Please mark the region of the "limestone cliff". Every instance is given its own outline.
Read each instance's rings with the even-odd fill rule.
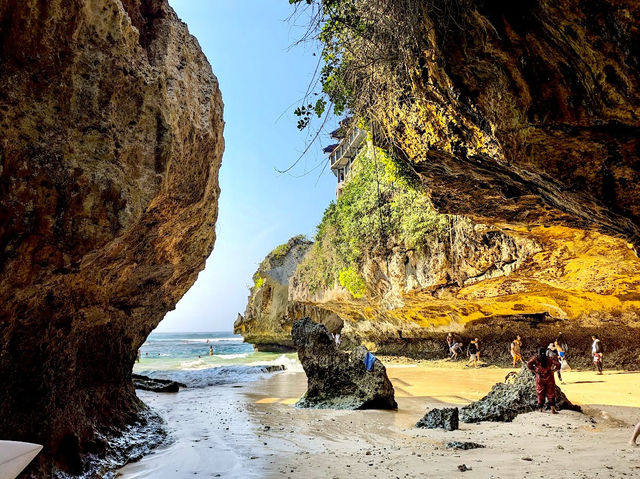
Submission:
[[[385,191],[375,199],[358,184],[343,210],[359,205],[359,215],[344,215],[339,205],[325,214],[342,233],[329,249],[316,242],[319,251],[333,251],[312,259],[313,249],[291,280],[290,298],[293,302],[335,311],[349,318],[344,332],[381,350],[431,357],[445,355],[444,334],[456,330],[462,337],[481,336],[488,359],[505,357],[513,334],[522,332],[530,349],[564,331],[576,355],[588,362],[589,334],[598,332],[609,345],[608,359],[623,366],[640,366],[638,346],[627,338],[636,337],[640,323],[640,263],[638,256],[640,221],[639,159],[640,155],[639,30],[640,4],[630,0],[443,1],[371,0],[357,4],[315,1],[322,21],[325,58],[341,58],[340,62],[327,62],[324,88],[330,100],[365,120],[375,134],[374,142],[412,171],[438,212],[467,217],[452,223],[434,218],[432,231],[416,228],[424,240],[421,251],[408,244],[405,224],[389,232],[395,215],[370,206],[386,202]],[[411,215],[428,208],[415,194],[398,211]],[[368,245],[358,239],[358,225],[372,236]],[[338,264],[334,271],[324,267],[318,258]],[[409,231],[429,220],[426,216],[410,225]],[[447,241],[446,228],[455,233]]]
[[[234,333],[243,335],[245,341],[254,344],[257,349],[266,351],[293,350],[293,345],[291,337],[291,328],[294,320],[309,316],[320,322],[323,318],[318,316],[319,311],[314,308],[296,304],[289,301],[289,281],[312,244],[302,236],[297,236],[292,238],[286,243],[279,246],[269,253],[259,266],[253,277],[254,284],[251,288],[244,316],[240,315],[234,326]]]
[[[55,467],[76,474],[87,466],[81,459],[86,453],[103,454],[107,445],[103,439],[135,420],[141,408],[131,383],[131,371],[138,349],[155,326],[194,282],[214,244],[219,190],[217,176],[223,150],[223,107],[217,81],[198,44],[165,0],[52,0],[48,2],[0,0],[0,271],[0,405],[0,438],[44,443],[46,452],[30,471],[39,476]]]

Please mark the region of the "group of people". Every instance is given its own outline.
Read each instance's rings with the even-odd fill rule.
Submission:
[[[539,410],[542,410],[546,398],[553,414],[557,413],[555,406],[555,384],[554,373],[558,373],[558,379],[564,384],[561,373],[571,370],[567,361],[568,345],[561,332],[557,338],[546,347],[540,347],[536,355],[530,358],[525,364],[536,376],[536,390]],[[597,335],[592,335],[592,341],[591,352],[594,364],[597,370],[597,374],[602,374],[603,346]],[[464,365],[468,367],[472,365],[477,367],[480,356],[479,338],[475,338],[467,345],[467,354],[470,360]],[[524,362],[522,358],[522,337],[518,335],[510,344],[510,351],[513,367]],[[447,344],[451,359],[457,359],[463,350],[463,343],[456,340],[450,332],[447,336]],[[638,435],[640,432],[634,436],[633,443]]]
[[[469,362],[464,366],[468,367],[472,365],[476,368],[480,357],[480,352],[479,339],[474,337],[467,346],[467,354],[469,357]],[[462,351],[464,346],[462,342],[454,339],[453,335],[450,332],[447,336],[447,343],[451,359],[457,360]]]
[[[568,345],[561,332],[556,339],[550,343],[545,350],[547,356],[556,358],[560,365],[558,372],[558,378],[562,382],[562,370],[570,370],[566,357]],[[603,350],[601,342],[597,335],[592,335],[592,343],[591,352],[594,364],[599,374],[602,374],[602,368]],[[457,360],[463,351],[464,345],[462,341],[455,338],[452,333],[448,333],[446,340],[450,359]],[[510,343],[510,351],[513,367],[516,367],[520,363],[524,363],[522,356],[522,340],[520,334]],[[470,341],[467,347],[467,354],[469,360],[466,366],[477,365],[480,359],[480,350],[479,339],[476,337]]]

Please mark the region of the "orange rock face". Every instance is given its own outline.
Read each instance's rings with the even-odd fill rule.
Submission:
[[[380,121],[403,154],[407,156],[430,189],[435,206],[441,212],[465,215],[480,223],[523,226],[556,225],[593,230],[624,238],[637,248],[640,243],[640,191],[636,186],[640,180],[640,98],[638,70],[640,59],[638,51],[640,6],[633,0],[510,1],[467,1],[448,23],[439,22],[434,8],[423,42],[423,54],[413,78],[412,102],[399,102],[380,111]]]
[[[47,462],[34,466],[49,469],[54,466],[73,471],[83,466],[76,458],[101,446],[95,442],[96,434],[132,422],[140,408],[131,383],[131,368],[143,340],[193,283],[214,245],[219,189],[217,176],[224,147],[221,97],[216,79],[198,44],[165,0],[123,1],[118,0],[23,2],[0,0],[0,261],[0,405],[0,438],[45,443]]]

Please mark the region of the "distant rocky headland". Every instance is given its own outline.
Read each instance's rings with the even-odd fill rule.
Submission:
[[[140,1],[124,0],[21,2],[1,0],[0,5],[0,269],[0,438],[44,444],[44,452],[25,474],[34,477],[50,477],[51,471],[103,474],[84,459],[113,453],[114,465],[140,453],[132,444],[114,452],[109,439],[157,420],[135,396],[131,372],[140,345],[196,279],[214,245],[219,191],[218,175],[223,149],[223,106],[216,78],[198,44],[165,0]],[[142,446],[146,449],[164,438],[149,428]]]

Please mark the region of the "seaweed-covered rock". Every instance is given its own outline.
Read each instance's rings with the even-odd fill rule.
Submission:
[[[459,422],[458,407],[450,408],[432,409],[425,414],[425,416],[416,423],[416,427],[433,429],[442,428],[450,431],[457,430],[459,426]]]
[[[464,422],[468,423],[484,421],[499,421],[510,422],[520,413],[533,411],[537,406],[537,398],[535,388],[535,375],[529,370],[524,365],[518,374],[510,373],[505,377],[505,382],[496,384],[485,397],[462,408],[460,412],[460,419]],[[581,411],[580,407],[572,404],[558,386],[556,386],[556,408]]]
[[[308,384],[306,393],[295,406],[306,408],[355,409],[396,409],[397,404],[394,398],[394,389],[386,373],[386,369],[380,360],[376,359],[371,370],[367,370],[363,362],[368,350],[361,346],[349,352],[345,352],[338,349],[325,326],[314,322],[309,318],[303,318],[292,325],[292,340],[298,351],[298,355],[307,376]]]

